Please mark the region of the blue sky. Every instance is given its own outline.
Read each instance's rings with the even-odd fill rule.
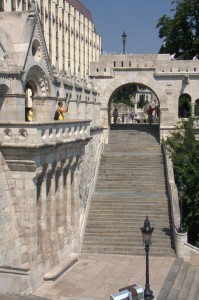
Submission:
[[[121,53],[123,48],[122,39],[121,35],[125,29],[127,35],[126,48],[126,53],[143,54],[147,53],[149,54],[158,53],[162,42],[158,35],[159,31],[156,27],[159,18],[164,14],[171,15],[170,11],[173,7],[171,4],[172,0],[79,0],[92,14],[94,22],[96,26],[97,33],[102,37],[102,49],[108,53],[112,52]]]

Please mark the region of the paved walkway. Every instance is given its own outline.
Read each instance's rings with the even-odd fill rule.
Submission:
[[[107,255],[106,254],[100,255],[95,254],[91,255],[82,255],[78,258],[78,262],[75,264],[58,279],[54,282],[46,282],[33,294],[37,296],[55,300],[86,300],[90,299],[101,300],[110,299],[110,295],[118,292],[120,288],[133,284],[138,284],[145,288],[145,257],[141,256]],[[160,290],[175,259],[168,257],[150,257],[150,286],[153,291],[155,297],[157,297]]]

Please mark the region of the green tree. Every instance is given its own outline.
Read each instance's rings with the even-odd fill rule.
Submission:
[[[137,103],[137,108],[141,108],[142,109],[148,102],[149,101],[145,100],[145,95],[143,94],[141,95],[140,96],[139,101]]]
[[[135,91],[135,87],[133,86],[126,86],[122,88],[117,92],[118,93],[114,95],[113,99],[113,103],[123,103],[131,107],[134,107],[134,105],[131,100],[132,95]]]
[[[165,144],[170,146],[171,154],[171,158],[173,162],[175,181],[178,185],[180,178],[186,186],[186,191],[184,199],[184,222],[188,232],[189,241],[196,245],[199,245],[199,238],[197,242],[199,231],[199,142],[196,140],[194,132],[194,119],[190,117],[187,121],[184,120],[177,126],[175,131],[171,133],[171,135],[165,142]]]
[[[171,17],[164,15],[159,19],[156,27],[159,28],[159,37],[163,39],[164,42],[159,51],[159,53],[176,53],[179,58],[184,59],[191,59],[199,50],[199,0],[175,0],[171,3],[175,7],[170,11],[173,12],[173,17]]]

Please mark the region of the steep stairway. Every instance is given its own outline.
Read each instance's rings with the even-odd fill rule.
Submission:
[[[174,262],[172,267],[169,273],[157,298],[157,300],[186,300],[184,299],[193,300],[199,300],[199,268],[195,266],[192,266],[189,262],[185,262],[181,259],[176,259]]]
[[[109,144],[105,148],[101,161],[95,192],[92,198],[82,248],[82,253],[103,253],[137,255],[145,255],[140,228],[143,225],[147,214],[151,224],[154,228],[153,238],[153,242],[150,249],[150,255],[161,256],[175,256],[175,252],[173,248],[173,241],[169,208],[169,204],[166,191],[163,157],[159,141],[159,129],[157,125],[139,124],[134,124],[130,125],[119,125],[110,131],[110,135]]]

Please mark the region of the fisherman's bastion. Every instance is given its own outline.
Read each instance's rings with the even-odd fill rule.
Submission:
[[[160,112],[158,123],[160,141],[166,137],[179,121],[178,108],[180,95],[189,95],[194,115],[194,108],[199,99],[198,87],[199,79],[199,61],[169,61],[169,54],[103,54],[101,50],[101,38],[97,33],[90,11],[77,0],[0,0],[0,178],[0,226],[1,230],[0,243],[0,289],[2,293],[29,294],[41,286],[46,275],[63,261],[72,253],[81,253],[81,249],[92,196],[95,190],[101,157],[109,139],[112,111],[112,99],[118,88],[138,83],[154,94]],[[189,261],[193,250],[186,245],[186,236],[175,233],[174,238],[177,256]],[[59,100],[69,107],[64,121],[54,121],[54,114]],[[27,122],[26,115],[29,107],[33,107],[33,122]],[[179,226],[179,208],[175,208],[176,221]],[[198,135],[199,124],[196,123],[196,135]]]

